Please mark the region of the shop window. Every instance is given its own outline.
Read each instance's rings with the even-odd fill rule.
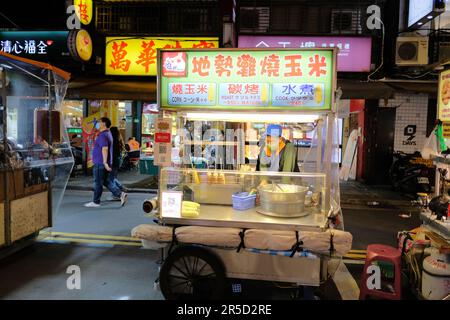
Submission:
[[[62,107],[63,118],[65,125],[67,129],[72,128],[81,128],[83,115],[83,103],[82,101],[72,100],[67,100],[63,102]]]

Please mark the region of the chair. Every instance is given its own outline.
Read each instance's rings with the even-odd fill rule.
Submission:
[[[140,158],[129,158],[130,169],[133,170],[139,171],[139,168]]]
[[[362,278],[359,300],[365,300],[367,296],[371,296],[393,300],[401,300],[401,251],[395,248],[389,246],[377,244],[367,246],[367,254]],[[373,289],[369,289],[367,286],[367,280],[370,276],[367,272],[368,267],[372,266],[372,262],[377,262],[375,261],[392,263],[394,267],[394,293]]]

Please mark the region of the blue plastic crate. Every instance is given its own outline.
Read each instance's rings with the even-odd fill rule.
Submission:
[[[251,195],[250,196],[248,192],[240,192],[242,193],[237,193],[233,195],[232,194],[233,209],[242,211],[245,210],[255,207],[256,199],[256,195]]]

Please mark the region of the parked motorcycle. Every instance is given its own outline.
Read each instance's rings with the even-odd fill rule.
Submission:
[[[435,169],[431,162],[422,158],[420,152],[416,152],[413,154],[409,154],[399,151],[393,154],[394,160],[389,171],[389,176],[392,187],[396,190],[415,196],[420,192],[428,193],[432,192],[432,187],[434,180]]]

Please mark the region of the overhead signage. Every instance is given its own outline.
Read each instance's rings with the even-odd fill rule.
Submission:
[[[2,31],[0,34],[0,51],[10,54],[35,60],[44,61],[60,58],[65,56],[69,56],[69,52],[67,45],[68,31]]]
[[[92,39],[87,31],[83,29],[77,30],[72,30],[69,35],[68,40],[68,46],[72,56],[77,60],[84,62],[88,62],[92,57],[93,49]]]
[[[128,37],[106,37],[105,65],[105,74],[110,75],[133,76],[156,76],[157,72],[157,49],[171,49],[190,48],[197,49],[218,48],[219,44],[217,37],[209,38],[179,38],[181,37],[169,38],[141,37],[132,38]]]
[[[334,49],[320,49],[248,50],[221,49],[196,51],[192,50],[169,51],[165,50],[160,51],[159,105],[164,108],[175,109],[185,108],[206,109],[278,110],[280,109],[296,111],[307,110],[330,110],[332,105],[332,95],[335,77],[334,54]]]
[[[414,24],[425,16],[429,14],[433,11],[434,5],[434,0],[409,0],[408,21],[408,27],[412,26]]]
[[[450,122],[450,70],[447,70],[440,73],[439,79],[438,90],[438,115],[439,119],[443,122]]]
[[[77,16],[81,23],[85,25],[89,25],[91,23],[93,16],[93,1],[91,0],[74,0],[75,11]]]
[[[297,48],[301,49],[310,48],[339,48],[337,59],[337,71],[342,72],[369,72],[371,67],[371,59],[372,41],[370,37],[320,37],[298,36],[248,36],[244,35],[239,37],[239,48]]]

